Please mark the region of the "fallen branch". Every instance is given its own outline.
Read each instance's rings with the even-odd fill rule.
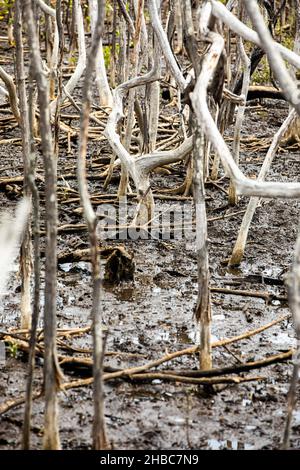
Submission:
[[[251,381],[255,381],[264,380],[266,377],[257,376],[253,377],[231,377],[209,378],[200,378],[186,377],[179,375],[156,373],[146,373],[144,374],[136,374],[129,377],[131,381],[149,381],[158,380],[171,382],[186,383],[198,385],[212,385],[224,383],[225,384],[237,384]]]
[[[272,300],[287,301],[287,296],[279,296],[273,293],[256,291],[239,290],[224,288],[214,287],[210,287],[211,292],[220,293],[230,295],[234,295],[248,297],[260,298],[265,299],[266,303],[270,303]]]
[[[223,375],[232,374],[237,374],[251,370],[270,366],[271,365],[289,360],[293,357],[294,350],[292,349],[288,351],[280,354],[273,355],[261,360],[251,362],[243,363],[232,366],[201,371],[202,370],[165,370],[160,373],[164,374],[171,375],[170,374],[187,376],[192,377],[207,377]]]
[[[24,397],[20,397],[20,398],[8,400],[0,405],[0,415],[2,415],[7,412],[25,403],[25,399]],[[33,393],[32,400],[35,400],[43,396],[43,392],[39,392],[34,394]]]

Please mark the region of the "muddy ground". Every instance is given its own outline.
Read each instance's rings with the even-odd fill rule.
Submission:
[[[221,385],[209,389],[189,384],[170,384],[156,380],[151,383],[131,383],[120,379],[105,384],[105,412],[108,436],[115,449],[277,449],[283,436],[287,394],[292,367],[291,360],[239,376],[261,376],[262,380],[232,385]],[[195,245],[189,240],[155,240],[151,239],[121,242],[135,256],[135,281],[124,282],[116,286],[105,285],[102,292],[104,327],[107,334],[107,352],[119,353],[105,357],[105,365],[118,368],[137,365],[194,344],[195,326],[192,316],[197,296]],[[244,260],[239,269],[228,270],[223,262],[231,254],[247,199],[241,198],[237,207],[229,208],[227,200],[228,179],[221,176],[217,186],[207,183],[207,204],[209,223],[211,286],[266,292],[285,297],[285,288],[282,281],[291,263],[299,219],[299,203],[295,201],[264,200],[255,215]],[[212,293],[213,322],[212,331],[215,340],[234,336],[265,324],[289,312],[286,301],[275,300],[268,303],[258,298]],[[86,327],[90,324],[91,298],[90,267],[86,261],[59,264],[57,306],[58,328]],[[260,334],[232,344],[228,349],[216,348],[213,353],[214,367],[222,367],[259,359],[288,350],[295,345],[293,325],[289,319]],[[256,145],[274,134],[287,114],[286,105],[271,100],[248,107],[244,126],[241,167],[249,175],[256,175],[262,162],[266,149],[253,148],[250,137],[254,137]],[[60,429],[63,449],[87,449],[91,448],[92,388],[87,386],[60,394]],[[6,364],[0,370],[1,403],[21,396],[25,390],[26,356],[12,347],[6,347]],[[0,145],[1,164],[0,199],[2,207],[14,208],[20,194],[21,184],[2,185],[1,178],[20,175],[22,170],[20,142]],[[2,332],[19,327],[20,281],[16,271],[11,277],[1,313],[0,323]],[[0,449],[20,449],[23,406],[2,414],[0,425]],[[76,197],[77,184],[74,176],[59,180],[60,203],[59,210],[59,225],[83,223],[81,215],[75,212],[80,203],[65,203],[71,195]],[[300,162],[300,148],[282,150],[276,158],[270,175],[271,179],[297,181]],[[105,143],[92,140],[89,149],[88,174],[95,177],[106,167],[109,150]],[[164,189],[181,185],[185,175],[184,165],[173,166],[170,175],[153,175],[153,188],[160,195]],[[88,246],[85,231],[59,234],[58,243],[59,253]],[[73,138],[71,154],[67,154],[67,142],[60,142],[59,175],[74,173],[78,141]],[[32,448],[41,449],[43,425],[43,403],[41,399],[35,401],[33,407]],[[161,368],[197,368],[198,358],[185,356]],[[295,411],[290,445],[295,449],[300,447],[300,411]],[[91,338],[88,333],[72,339],[69,343],[79,348],[91,348]],[[19,130],[1,126],[0,139],[18,138]],[[103,179],[90,178],[90,191],[103,194]],[[37,359],[36,388],[40,388],[42,377],[42,359]],[[175,202],[156,198],[157,207],[163,210]],[[65,372],[67,381],[81,377],[77,370]],[[107,190],[108,195],[117,193],[116,177]],[[1,102],[1,118],[10,115],[7,106]],[[102,244],[119,245],[121,241],[109,241]],[[259,275],[254,281],[250,282],[248,275]],[[76,127],[79,121],[74,119],[69,122]],[[71,107],[65,113],[76,113]],[[39,189],[43,190],[43,183],[39,181]],[[227,136],[230,142],[232,128]]]

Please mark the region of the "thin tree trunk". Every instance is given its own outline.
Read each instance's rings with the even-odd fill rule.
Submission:
[[[110,89],[106,72],[103,51],[102,39],[99,44],[99,48],[97,53],[96,68],[96,82],[98,89],[99,94],[100,106],[112,108],[113,99],[112,94]],[[89,9],[91,21],[91,32],[93,37],[94,30],[96,25],[97,17],[97,0],[89,0]]]
[[[98,16],[93,35],[91,48],[89,54],[85,78],[82,90],[82,107],[80,129],[80,148],[77,163],[77,169],[80,197],[88,227],[91,256],[93,287],[93,304],[92,309],[93,331],[93,375],[94,379],[93,386],[94,411],[93,430],[93,448],[97,450],[109,448],[105,428],[104,407],[103,372],[102,368],[103,356],[102,323],[102,315],[100,299],[101,286],[100,267],[100,263],[98,251],[98,242],[96,229],[97,225],[97,218],[90,201],[86,179],[86,160],[88,133],[88,127],[91,97],[92,79],[98,50],[104,28],[105,6],[105,0],[98,0]]]
[[[21,273],[22,277],[21,306],[21,328],[31,329],[30,336],[30,347],[28,365],[28,374],[26,388],[26,398],[24,414],[22,445],[23,449],[30,449],[30,433],[32,402],[32,394],[33,376],[35,357],[35,347],[36,333],[39,310],[39,265],[36,270],[36,263],[39,262],[38,248],[36,245],[36,237],[35,239],[35,288],[33,317],[31,322],[31,307],[30,284],[32,257],[31,238],[30,219],[25,231],[23,242],[21,248]],[[20,111],[20,119],[22,131],[22,141],[24,165],[24,193],[28,198],[31,192],[30,155],[30,133],[29,112],[27,102],[25,79],[24,59],[22,29],[22,13],[20,0],[15,0],[15,7],[14,34],[16,46],[16,65],[17,87],[19,97]],[[39,204],[34,197],[35,216]],[[34,217],[35,225],[38,224],[38,217]],[[38,279],[36,276],[38,271]],[[35,293],[38,292],[38,297]]]
[[[234,133],[234,137],[233,152],[235,161],[238,166],[239,164],[241,131],[246,108],[246,104],[249,86],[250,84],[251,62],[247,55],[241,38],[239,38],[238,41],[239,50],[241,58],[243,73],[242,97],[244,98],[244,103],[240,105],[237,112],[235,129]],[[238,199],[234,185],[233,186],[232,181],[229,188],[229,205],[237,205]]]
[[[22,136],[23,163],[24,169],[24,195],[29,198],[31,192],[28,183],[28,177],[30,169],[30,143],[29,120],[25,80],[24,55],[23,48],[21,7],[20,0],[16,0],[15,5],[14,34],[16,46],[16,59],[15,64],[17,83],[17,90],[19,99],[20,121]],[[21,248],[20,262],[21,274],[21,328],[30,329],[31,323],[31,301],[30,286],[32,259],[30,217],[28,223],[24,236]]]
[[[195,206],[196,210],[196,243],[198,270],[198,296],[197,305],[195,311],[195,317],[199,327],[200,337],[200,368],[206,370],[212,368],[211,345],[211,308],[209,284],[209,270],[208,247],[207,220],[205,198],[204,175],[204,166],[205,144],[204,135],[199,125],[195,124],[194,140],[194,149],[193,153],[194,163],[193,188]]]
[[[299,294],[300,290],[300,233],[299,231],[295,249],[294,259],[291,271],[288,276],[287,281],[290,308],[292,312],[297,341],[297,349],[294,357],[293,372],[290,387],[288,394],[288,407],[285,427],[283,439],[283,449],[287,450],[290,445],[290,436],[292,417],[296,402],[297,385],[299,380],[300,358],[300,298]]]
[[[42,67],[42,63],[32,7],[31,0],[24,0],[24,8],[28,38],[32,64],[32,70],[37,83],[41,138],[45,172],[46,219],[45,224],[47,228],[46,247],[45,286],[44,326],[45,346],[44,369],[45,406],[44,429],[44,449],[60,449],[58,418],[58,407],[57,390],[61,376],[57,360],[56,341],[56,286],[57,256],[56,252],[57,246],[57,198],[56,191],[57,175],[56,160],[53,153],[52,135],[50,121],[49,96],[49,86]]]

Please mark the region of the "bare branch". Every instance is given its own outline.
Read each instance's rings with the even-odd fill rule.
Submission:
[[[5,84],[8,91],[9,99],[11,107],[11,109],[18,123],[20,123],[20,111],[19,111],[17,95],[16,88],[12,77],[0,66],[0,77],[3,81]]]
[[[180,89],[183,91],[186,85],[186,81],[175,59],[172,51],[166,34],[162,26],[158,13],[156,4],[156,0],[148,0],[148,6],[152,24],[154,30],[156,34],[163,53],[167,63]]]

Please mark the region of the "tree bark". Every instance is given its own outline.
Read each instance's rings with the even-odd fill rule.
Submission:
[[[44,374],[45,402],[44,431],[44,449],[60,449],[58,418],[58,406],[57,391],[61,375],[57,360],[56,339],[56,301],[57,241],[57,197],[56,193],[57,175],[57,163],[53,153],[53,146],[50,120],[49,97],[49,86],[43,70],[37,34],[35,24],[31,0],[24,0],[24,8],[30,52],[31,56],[32,72],[37,83],[41,138],[45,173],[46,218],[45,223],[47,228],[46,245],[45,288],[44,329],[45,341]]]
[[[82,92],[82,107],[80,129],[80,147],[77,162],[77,172],[80,196],[88,228],[89,236],[92,269],[93,291],[92,322],[93,320],[93,375],[94,379],[93,386],[94,413],[93,426],[93,447],[95,450],[108,449],[109,445],[106,434],[104,411],[103,361],[102,312],[100,298],[101,286],[100,267],[100,263],[98,251],[97,224],[97,218],[90,201],[86,179],[86,162],[88,131],[88,127],[91,98],[92,79],[95,68],[96,59],[104,28],[105,4],[105,0],[98,0],[97,21],[95,25],[91,48],[89,53],[87,67]]]

